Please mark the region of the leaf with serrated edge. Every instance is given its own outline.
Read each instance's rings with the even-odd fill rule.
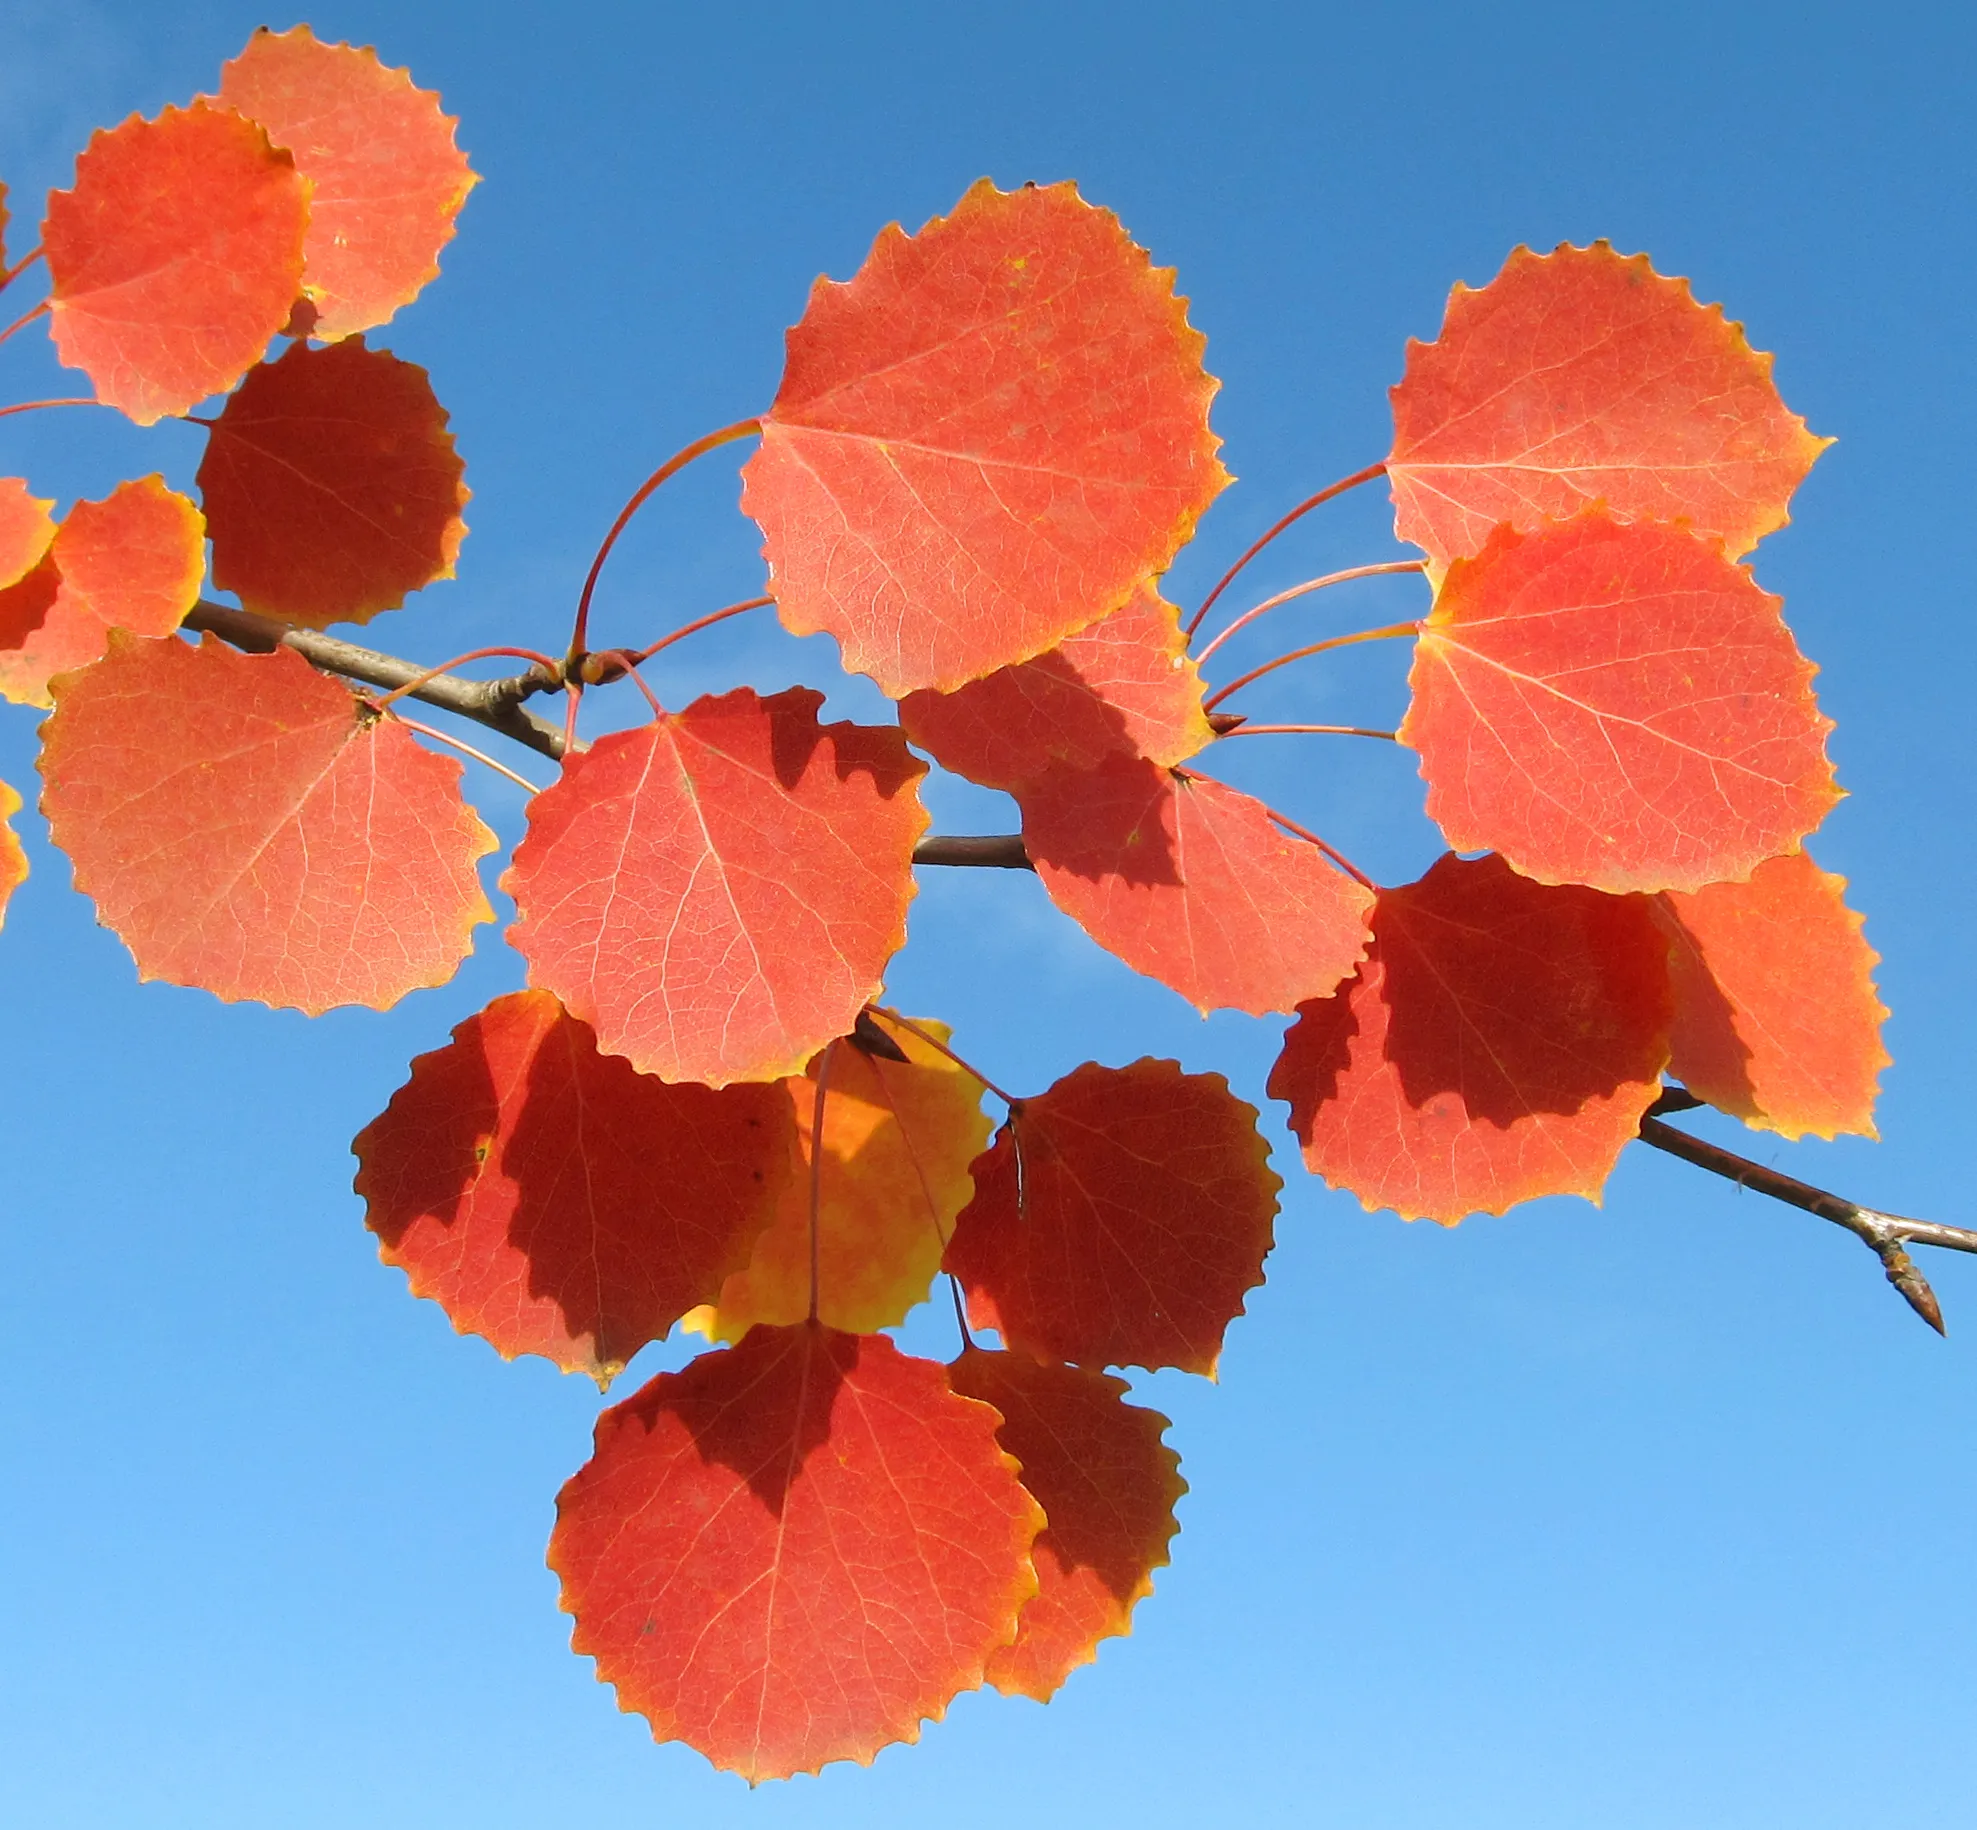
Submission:
[[[6,906],[12,894],[28,877],[29,867],[24,849],[10,822],[13,815],[21,810],[22,802],[19,794],[7,783],[0,780],[0,925],[4,925]]]
[[[44,726],[42,806],[54,840],[74,861],[76,884],[132,952],[141,976],[314,1014],[345,1004],[385,1009],[411,990],[445,983],[470,949],[472,927],[493,917],[474,868],[497,841],[460,797],[461,763],[423,749],[401,723],[381,718],[290,650],[247,656],[214,641],[144,640],[117,631],[103,660],[53,682],[56,711]]]
[[[1214,387],[1170,271],[1154,268],[1111,213],[1086,204],[1068,182],[1002,193],[985,179],[914,237],[889,226],[849,284],[820,280],[789,339],[785,375],[744,476],[743,506],[761,527],[780,617],[793,634],[833,634],[850,670],[868,674],[893,698],[922,687],[943,691],[1041,654],[1122,605],[1141,582],[1163,570],[1227,480],[1207,418]]]
[[[1647,899],[1530,882],[1493,855],[1467,861],[1448,855],[1415,884],[1382,892],[1373,912],[1374,947],[1355,979],[1335,996],[1304,1005],[1269,1079],[1268,1092],[1291,1105],[1291,1124],[1310,1170],[1357,1196],[1365,1208],[1453,1224],[1471,1212],[1501,1213],[1519,1201],[1565,1192],[1594,1199],[1660,1088],[1671,1017],[1666,950]]]
[[[976,1195],[960,1217],[944,1263],[966,1290],[970,1320],[1031,1355],[1083,1365],[1171,1366],[1212,1375],[1227,1324],[1242,1311],[1244,1294],[1262,1281],[1281,1181],[1269,1167],[1254,1108],[1234,1096],[1218,1074],[1187,1075],[1172,1061],[1144,1059],[1120,1070],[1086,1063],[1042,1094],[1019,1102],[974,1172]]]
[[[35,498],[22,478],[0,478],[0,590],[26,577],[39,564],[55,536],[56,524],[52,516],[53,500]]]
[[[621,1708],[645,1715],[657,1740],[685,1740],[718,1766],[754,1781],[816,1771],[835,1759],[868,1763],[885,1744],[917,1739],[922,1719],[938,1719],[957,1693],[980,1686],[987,1659],[1014,1636],[1018,1612],[1038,1587],[1029,1549],[1044,1519],[995,1440],[996,1411],[952,1392],[943,1366],[901,1355],[885,1336],[857,1337],[808,1324],[753,1330],[739,1346],[706,1354],[602,1414],[591,1461],[563,1487],[548,1558],[576,1624],[571,1643],[617,1691]]]
[[[457,1027],[448,1046],[414,1060],[410,1080],[352,1144],[361,1166],[355,1184],[385,1260],[408,1271],[415,1294],[438,1301],[461,1332],[479,1334],[507,1358],[530,1352],[604,1383],[741,1267],[793,1178],[794,1125],[789,1101],[778,1085],[737,1085],[722,1089],[663,1082],[597,1050],[593,1034],[545,991],[524,991],[501,997]]]

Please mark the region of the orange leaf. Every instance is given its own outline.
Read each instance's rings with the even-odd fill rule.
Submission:
[[[385,68],[373,49],[318,42],[306,24],[281,33],[259,28],[241,55],[222,69],[221,95],[225,101],[262,126],[313,187],[302,285],[317,314],[309,335],[328,342],[383,324],[438,274],[438,252],[454,234],[454,219],[477,178],[453,141],[457,121],[441,112],[437,94],[414,88],[408,70]]]
[[[61,363],[89,374],[99,399],[146,426],[233,386],[283,327],[300,286],[309,189],[288,155],[272,147],[261,128],[232,110],[199,101],[188,109],[166,108],[154,122],[132,117],[113,130],[98,131],[78,161],[75,188],[51,193],[42,237],[52,284],[51,332]]]
[[[24,479],[0,477],[0,590],[10,586],[30,574],[42,559],[54,537],[56,525],[50,512],[54,502],[33,497]]]
[[[1328,994],[1365,953],[1371,892],[1335,868],[1316,847],[1279,829],[1261,803],[1208,777],[1116,756],[1087,772],[1060,766],[1021,793],[1024,835],[1039,876],[1053,901],[1103,946],[1140,972],[1167,984],[1204,1011],[1230,1007],[1254,1014],[1293,1010],[1303,1000]]]
[[[315,628],[341,621],[365,622],[436,579],[451,577],[465,528],[464,466],[425,370],[353,339],[320,350],[294,343],[278,361],[255,368],[213,424],[198,476],[212,533],[215,582],[252,609]]]
[[[792,633],[835,635],[850,669],[869,674],[895,699],[916,688],[944,690],[1038,655],[1123,605],[1139,583],[1163,570],[1227,480],[1206,417],[1215,385],[1200,365],[1205,339],[1189,327],[1169,270],[1155,269],[1111,213],[1086,204],[1069,183],[1001,192],[985,179],[915,237],[889,226],[851,283],[817,282],[802,322],[789,333],[785,378],[745,474],[744,507],[762,528],[780,616]]]
[[[1419,642],[1410,681],[1415,695],[1399,738],[1419,751],[1430,811],[1454,850],[1497,849],[1517,870],[1542,882],[1580,882],[1616,892],[1690,888],[1747,873],[1763,859],[1793,848],[1839,799],[1823,743],[1832,723],[1819,714],[1809,683],[1816,670],[1800,654],[1772,598],[1713,544],[1659,523],[1618,524],[1598,509],[1526,536],[1502,528],[1478,558],[1452,564]]]
[[[1493,855],[1467,861],[1447,854],[1417,883],[1381,893],[1373,915],[1374,948],[1353,982],[1336,996],[1304,1005],[1268,1082],[1268,1093],[1292,1105],[1291,1127],[1313,1172],[1357,1195],[1363,1206],[1453,1225],[1472,1210],[1500,1214],[1518,1201],[1572,1192],[1594,1199],[1658,1090],[1666,1061],[1671,1009],[1666,950],[1646,899],[1532,883]]]
[[[213,641],[143,640],[116,631],[101,662],[55,681],[56,711],[44,727],[42,804],[54,839],[74,861],[76,887],[96,900],[99,918],[131,948],[141,976],[315,1014],[343,1004],[385,1009],[411,990],[445,983],[469,950],[473,925],[493,917],[474,866],[497,842],[459,796],[460,762],[436,755],[287,649],[249,657]]]
[[[1201,706],[1203,681],[1187,653],[1176,609],[1146,583],[1121,609],[1080,631],[1038,659],[1003,669],[949,693],[913,692],[900,703],[900,720],[912,743],[932,754],[944,767],[985,786],[1015,791],[1059,763],[1090,770],[1111,755],[1137,756],[1164,765],[1178,764],[1214,740]]]
[[[1887,1013],[1875,993],[1871,972],[1878,958],[1861,936],[1863,918],[1845,907],[1845,879],[1820,871],[1802,851],[1768,859],[1743,883],[1724,883],[1657,899],[1669,939],[1676,1004],[1670,1073],[1700,1097],[1751,1125],[1796,1139],[1809,1134],[1830,1139],[1844,1132],[1876,1136],[1872,1115],[1880,1072],[1891,1061],[1879,1037]]]
[[[1499,522],[1530,531],[1599,500],[1619,519],[1685,520],[1738,557],[1788,520],[1787,501],[1826,444],[1785,408],[1771,379],[1771,356],[1755,352],[1718,306],[1698,306],[1685,281],[1656,275],[1645,256],[1621,257],[1604,241],[1539,256],[1520,246],[1486,289],[1454,288],[1439,342],[1409,345],[1405,378],[1392,392],[1397,437],[1388,464],[1400,537],[1424,548],[1437,561],[1479,553]]]
[[[976,1195],[960,1217],[944,1264],[965,1286],[971,1320],[1031,1355],[1085,1365],[1131,1364],[1212,1373],[1228,1323],[1242,1311],[1244,1293],[1261,1282],[1281,1181],[1269,1168],[1254,1109],[1232,1095],[1220,1074],[1184,1075],[1175,1062],[1144,1059],[1122,1070],[1088,1063],[1012,1110],[990,1151],[975,1165]]]
[[[52,706],[48,683],[55,674],[85,666],[103,655],[112,627],[150,638],[173,633],[197,601],[205,569],[204,521],[196,505],[155,476],[120,484],[104,502],[79,501],[63,520],[41,569],[0,597],[0,694],[18,703]]]
[[[1129,1632],[1132,1609],[1153,1590],[1152,1571],[1168,1564],[1168,1545],[1178,1528],[1173,1507],[1187,1490],[1176,1454],[1164,1445],[1165,1416],[1124,1402],[1129,1387],[1115,1376],[970,1348],[949,1369],[954,1390],[993,1406],[1003,1415],[997,1441],[1020,1463],[1022,1482],[1043,1508],[1048,1523],[1032,1547],[1040,1591],[1021,1611],[1016,1641],[991,1655],[986,1679],[1005,1694],[1024,1694],[1046,1703],[1074,1669],[1095,1660],[1099,1640]]]
[[[29,870],[26,854],[10,823],[12,815],[20,811],[22,804],[19,793],[6,783],[0,780],[0,925],[4,925],[5,910],[12,893],[26,880]]]
[[[597,1051],[594,1035],[545,992],[524,991],[499,998],[455,1029],[450,1045],[414,1060],[410,1080],[351,1146],[361,1165],[355,1184],[386,1261],[408,1271],[414,1293],[439,1302],[459,1331],[485,1337],[505,1359],[532,1352],[604,1384],[742,1265],[791,1178],[793,1134],[789,1101],[778,1087],[669,1085]]]
[[[822,694],[796,687],[766,700],[746,688],[705,699],[640,729],[613,733],[565,760],[562,777],[530,802],[528,830],[503,881],[519,912],[508,938],[528,959],[531,979],[598,1031],[601,1048],[663,1078],[721,1084],[796,1074],[823,1043],[849,1032],[904,938],[913,846],[928,824],[915,787],[923,768],[894,729],[817,723]]]
[[[869,1762],[883,1745],[917,1738],[922,1719],[939,1719],[956,1693],[980,1686],[986,1659],[1013,1637],[1018,1611],[1037,1588],[1029,1549],[1044,1520],[995,1440],[996,1412],[951,1392],[944,1367],[900,1354],[889,1341],[801,1325],[753,1330],[737,1348],[706,1354],[602,1414],[592,1460],[563,1488],[548,1558],[576,1624],[571,1643],[662,1740],[680,1739],[751,1781],[816,1771],[833,1759]]]
[[[991,1126],[981,1107],[981,1084],[917,1036],[887,1028],[909,1062],[885,1060],[845,1040],[833,1055],[827,1091],[818,1227],[818,1315],[827,1326],[871,1334],[898,1324],[928,1293],[956,1217],[974,1191],[969,1167],[988,1142]],[[713,1340],[737,1341],[757,1322],[788,1324],[808,1315],[810,1298],[810,1166],[818,1061],[785,1084],[799,1142],[800,1170],[785,1186],[774,1222],[756,1241],[751,1259],[721,1286],[718,1303],[685,1319]],[[946,1041],[947,1026],[924,1019],[921,1026]]]

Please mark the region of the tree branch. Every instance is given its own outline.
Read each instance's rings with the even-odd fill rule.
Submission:
[[[982,836],[936,835],[922,839],[915,848],[914,863],[923,865],[1034,870],[1021,834]]]
[[[1940,1306],[1933,1291],[1904,1248],[1911,1243],[1977,1254],[1977,1231],[1872,1210],[1756,1163],[1662,1122],[1660,1114],[1692,1109],[1707,1103],[1682,1088],[1668,1088],[1641,1121],[1640,1140],[1712,1173],[1841,1226],[1862,1240],[1879,1257],[1889,1281],[1922,1319],[1940,1334],[1945,1332]]]

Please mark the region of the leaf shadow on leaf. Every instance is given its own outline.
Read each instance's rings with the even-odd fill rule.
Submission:
[[[1664,895],[1652,899],[1657,922],[1670,944],[1672,977],[1675,985],[1682,1053],[1709,1063],[1712,1101],[1741,1116],[1760,1110],[1758,1096],[1748,1068],[1755,1056],[1738,1031],[1735,1011],[1710,969],[1702,944],[1685,925],[1670,898]]]
[[[1031,788],[1018,793],[1026,842],[1036,863],[1094,882],[1110,878],[1137,887],[1182,887],[1185,882],[1167,813],[1177,790],[1175,772],[1135,755],[1107,757],[1097,768],[1085,769],[1072,764],[1056,764]]]
[[[1060,648],[942,694],[928,690],[914,692],[901,702],[901,722],[913,741],[951,771],[987,786],[1012,791],[1054,766],[1092,767],[1110,755],[1137,758],[1143,753],[1123,712],[1105,696],[1102,684],[1088,679],[1073,656]]]
[[[412,1089],[402,1089],[384,1115],[361,1133],[354,1145],[362,1165],[356,1186],[369,1202],[366,1223],[389,1252],[402,1251],[407,1234],[425,1218],[449,1227],[462,1220],[462,1208],[489,1164],[500,1100],[477,1021],[467,1030],[475,1045],[469,1049],[461,1033],[437,1058],[444,1061],[447,1126],[425,1131],[418,1153],[393,1148],[390,1155],[401,1172],[397,1186],[388,1191],[371,1185],[374,1171],[364,1152],[368,1141],[389,1134],[399,1104]]]
[[[693,1439],[702,1462],[724,1467],[741,1479],[770,1513],[781,1518],[791,1490],[810,1457],[829,1440],[838,1390],[859,1364],[861,1338],[807,1322],[785,1327],[758,1324],[735,1346],[698,1356],[676,1380],[661,1379],[627,1402],[626,1410],[651,1429],[660,1408],[672,1408]],[[716,1402],[699,1395],[693,1375],[702,1369],[721,1394]]]
[[[882,799],[890,800],[924,774],[924,765],[908,751],[903,735],[896,726],[865,726],[845,721],[823,726],[815,717],[823,696],[812,689],[793,688],[762,701],[770,716],[770,760],[780,786],[792,793],[803,780],[820,745],[830,743],[839,781],[861,773],[869,776]]]
[[[43,626],[55,603],[61,587],[61,574],[51,549],[23,578],[0,592],[0,650],[19,649]]]

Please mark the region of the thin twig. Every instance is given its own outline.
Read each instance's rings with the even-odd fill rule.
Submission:
[[[914,851],[914,864],[920,865],[1031,870],[1035,868],[1020,834],[1003,835],[930,835],[919,842]]]

